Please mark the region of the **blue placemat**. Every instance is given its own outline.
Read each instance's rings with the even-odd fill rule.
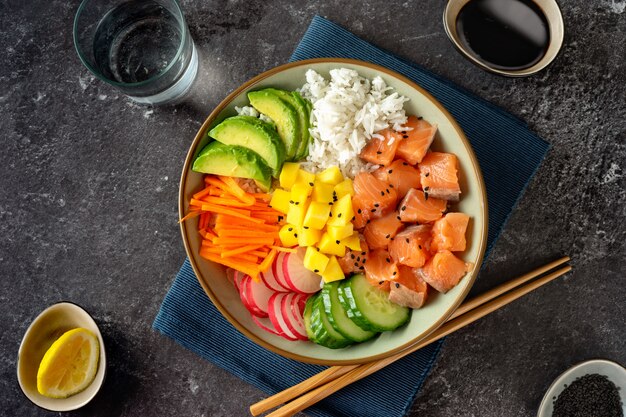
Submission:
[[[471,142],[480,163],[486,184],[489,203],[489,221],[488,252],[493,245],[511,211],[548,150],[548,144],[528,130],[524,123],[483,100],[472,95],[451,83],[414,64],[403,60],[366,42],[326,19],[316,16],[290,60],[298,60],[320,57],[335,57],[354,58],[379,64],[403,74],[433,94],[455,117]],[[185,347],[268,393],[275,393],[308,378],[323,369],[319,366],[304,364],[284,358],[254,344],[236,330],[226,321],[212,304],[201,288],[187,259],[164,300],[153,327]],[[307,411],[311,416],[400,417],[406,413],[436,359],[441,346],[439,342],[410,355],[387,368],[346,388]]]

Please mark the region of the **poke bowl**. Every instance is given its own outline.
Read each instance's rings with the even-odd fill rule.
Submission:
[[[387,357],[417,343],[444,323],[468,294],[478,273],[485,252],[487,236],[487,201],[484,183],[477,160],[468,141],[460,127],[444,107],[422,88],[405,77],[383,67],[357,60],[333,58],[321,58],[295,62],[280,66],[263,73],[243,84],[227,96],[209,115],[199,130],[187,154],[181,177],[179,195],[179,208],[181,233],[186,251],[192,267],[204,291],[224,317],[239,331],[255,343],[278,354],[299,361],[324,365],[342,365],[363,363]],[[399,326],[392,331],[382,331],[388,329],[384,327],[364,339],[363,343],[348,343],[331,346],[318,344],[319,340],[309,333],[304,333],[305,337],[285,337],[285,333],[292,336],[298,332],[281,317],[275,320],[270,311],[271,322],[267,319],[258,319],[264,315],[255,313],[254,302],[248,303],[250,295],[241,295],[242,281],[246,286],[264,283],[270,288],[281,287],[281,280],[268,284],[266,278],[251,277],[243,272],[233,272],[228,262],[221,264],[219,254],[200,256],[208,237],[198,232],[202,227],[203,216],[195,216],[194,210],[199,209],[191,204],[195,197],[209,192],[207,176],[207,171],[198,172],[198,161],[207,154],[208,144],[216,142],[211,138],[219,134],[217,127],[230,118],[242,114],[242,110],[251,105],[248,93],[267,90],[300,91],[307,82],[307,72],[312,70],[321,77],[329,78],[334,70],[340,69],[356,71],[359,77],[370,81],[379,76],[384,82],[381,92],[388,88],[409,100],[403,102],[403,108],[407,115],[419,115],[419,122],[423,120],[436,127],[428,145],[428,155],[443,154],[452,154],[456,156],[456,167],[460,198],[451,198],[445,204],[438,217],[444,217],[456,212],[463,213],[466,219],[463,228],[464,233],[462,250],[454,253],[465,267],[463,274],[453,285],[442,290],[435,285],[441,292],[432,290],[431,286],[424,284],[429,290],[426,302],[417,309],[412,309]],[[287,261],[303,263],[302,256],[298,257],[301,249],[305,264],[318,253],[324,252],[319,241],[306,248],[306,255],[303,247],[293,243],[283,244],[286,248],[271,246],[266,247],[277,258],[271,258],[274,264],[266,275],[276,273],[276,259],[286,265]],[[283,178],[274,170],[272,183],[266,183],[263,192],[268,193],[266,210],[277,210],[278,203],[271,202],[277,207],[272,208],[269,200],[283,184]],[[304,307],[307,296],[298,291],[296,295],[280,297],[285,312],[285,299],[299,301],[300,308],[292,308],[286,315],[292,317],[304,314],[306,323],[306,311]],[[367,175],[376,169],[391,173],[386,166],[368,164],[360,165],[368,169]],[[319,281],[319,288],[303,291],[309,294],[321,288],[325,281],[332,281],[343,277],[331,278],[321,275]],[[285,232],[289,225],[285,224],[285,216],[280,215],[278,219],[282,224],[275,226]],[[429,202],[428,186],[416,190]],[[281,175],[286,176],[285,172],[287,166],[298,168],[297,162],[285,163]],[[353,180],[344,168],[344,176],[339,175],[343,181],[349,180],[350,185]],[[401,218],[401,203],[395,203],[398,222]],[[311,295],[308,300],[306,309],[316,308],[314,303]],[[402,140],[412,134],[408,131],[400,132],[398,138]],[[222,168],[213,163],[208,170],[215,169],[223,176]],[[357,216],[356,204],[353,211],[349,211],[353,222]],[[354,275],[346,273],[343,282],[359,274],[357,269]],[[246,232],[242,226],[243,236],[257,236],[252,232]],[[328,204],[337,204],[337,196],[333,191],[333,199]],[[241,172],[240,166],[233,166],[230,172]],[[307,266],[309,270],[322,275],[322,271]],[[351,249],[342,245],[346,258]],[[401,286],[391,281],[391,291]],[[429,177],[422,167],[420,178]],[[339,259],[341,255],[334,256],[326,254],[329,259]],[[310,174],[315,180],[315,186],[320,175],[318,170],[317,176]],[[307,200],[310,208],[313,204],[312,195]],[[282,285],[286,288],[294,287],[289,279],[288,285]],[[363,270],[365,260],[356,268]],[[330,226],[323,226],[325,235]],[[401,230],[410,225],[403,222]],[[359,254],[360,249],[352,252],[354,261],[354,254]],[[383,152],[373,152],[374,158]],[[387,194],[397,192],[387,188]],[[289,194],[288,188],[279,192]],[[276,128],[282,136],[281,126]],[[419,164],[415,163],[415,169],[419,171]],[[327,215],[332,217],[332,207]],[[353,189],[351,200],[355,201]],[[390,283],[385,283],[388,292]],[[388,233],[385,237],[393,241]],[[432,194],[430,201],[436,200]],[[358,233],[355,226],[354,237]],[[340,289],[342,281],[337,281]],[[314,181],[308,183],[313,187]],[[312,126],[314,118],[310,118]],[[393,143],[392,139],[385,143]],[[251,251],[258,254],[259,250]],[[386,262],[391,262],[387,256]],[[221,142],[215,146],[222,146]],[[262,320],[266,320],[267,327]],[[346,198],[350,200],[350,194]]]

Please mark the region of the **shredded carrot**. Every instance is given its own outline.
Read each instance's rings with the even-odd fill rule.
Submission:
[[[227,258],[225,259],[221,258],[219,255],[204,251],[201,248],[200,255],[209,260],[238,270],[252,276],[253,278],[258,276],[259,271],[258,266],[256,263],[240,260],[235,260]]]
[[[254,218],[250,216],[249,211],[242,210],[238,209],[227,208],[217,205],[207,203],[202,205],[202,210],[216,213],[220,213],[229,215],[235,217],[241,218],[249,221],[249,222],[261,224],[264,223],[264,219]]]
[[[241,202],[240,200],[223,197],[206,196],[202,200],[202,202],[217,204],[234,207],[255,207],[254,205],[247,203]],[[192,202],[194,201],[192,198]]]
[[[210,195],[210,193],[212,189],[208,187],[193,195],[194,200],[195,199],[200,199],[208,195]]]
[[[259,267],[260,272],[265,272],[269,269],[275,258],[278,252],[276,249],[272,249],[262,262]]]
[[[254,251],[264,246],[262,245],[247,245],[245,246],[239,247],[235,249],[224,251],[221,254],[222,258],[228,257],[239,254],[248,252],[256,256],[259,256],[251,252]]]
[[[233,237],[217,237],[212,239],[213,244],[218,244],[216,245],[225,244],[238,244],[242,245],[253,244],[271,245],[274,243],[274,239],[270,237],[271,238],[255,238],[245,237],[241,238]]]
[[[282,247],[280,246],[270,245],[269,247],[274,250],[281,252],[295,253],[298,250],[295,248]]]
[[[254,237],[271,238],[275,239],[278,235],[278,233],[273,231],[274,232],[268,232],[251,230],[235,229],[221,229],[217,231],[218,237]]]
[[[248,253],[264,258],[268,255],[269,251],[267,250],[252,250],[248,252]]]
[[[234,260],[241,260],[250,262],[257,263],[259,258],[257,256],[245,253],[241,253],[243,254],[237,254],[227,258]]]
[[[228,186],[229,190],[232,194],[238,198],[243,202],[250,202],[252,205],[256,200],[254,196],[250,195],[237,184],[237,183],[233,178],[224,176],[219,176],[219,178],[222,182]]]
[[[192,218],[193,218],[201,214],[201,212],[199,211],[191,211],[188,213],[179,220],[179,223],[181,223],[186,220]]]
[[[209,220],[210,214],[206,212],[203,212],[200,216],[198,228],[201,230],[206,228],[208,224]]]

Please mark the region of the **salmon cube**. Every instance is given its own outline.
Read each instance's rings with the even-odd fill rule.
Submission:
[[[428,196],[449,201],[459,201],[461,192],[459,184],[458,173],[458,162],[457,158],[454,154],[437,152],[432,152],[427,154],[419,165],[420,173],[420,178],[423,190]]]
[[[448,250],[452,252],[460,251],[464,251],[466,247],[466,239],[465,235],[469,221],[469,215],[462,213],[447,213],[444,217],[438,220],[433,224],[432,233],[432,249],[435,251]]]
[[[377,138],[375,137],[369,140],[368,144],[364,147],[359,156],[363,159],[373,164],[384,165],[390,164],[394,158],[401,138],[401,134],[391,129],[385,129],[376,133],[382,136],[382,138]]]
[[[422,267],[430,257],[431,241],[431,231],[432,227],[429,225],[419,225],[409,227],[397,234],[393,241],[389,245],[389,252],[394,261],[402,265],[417,268]]]
[[[364,232],[364,236],[370,249],[378,249],[387,248],[403,225],[397,212],[393,212],[378,219],[375,219],[365,226]]]
[[[404,222],[408,222],[429,223],[440,219],[447,207],[447,201],[431,197],[427,198],[425,192],[415,189],[411,189],[402,201],[399,206],[400,219]]]
[[[404,159],[413,165],[420,163],[426,154],[434,139],[437,129],[437,125],[432,125],[424,120],[410,115],[405,126],[411,129],[402,132],[402,138],[396,151],[397,156]]]
[[[445,293],[457,285],[463,277],[474,265],[464,262],[449,251],[445,250],[437,253],[421,268],[418,271],[423,280],[439,292]]]
[[[399,199],[403,198],[411,188],[421,189],[421,183],[419,170],[411,165],[407,162],[401,159],[397,159],[388,166],[379,168],[372,173],[375,177],[390,184],[396,191]]]

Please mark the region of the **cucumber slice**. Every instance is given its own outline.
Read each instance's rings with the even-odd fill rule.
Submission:
[[[348,317],[360,327],[365,330],[380,332],[393,330],[408,322],[411,313],[411,309],[395,304],[388,300],[388,293],[369,284],[363,274],[357,274],[339,284],[339,298],[345,310]]]
[[[311,328],[311,317],[313,309],[313,305],[315,300],[318,296],[318,294],[315,294],[307,299],[304,310],[303,315],[304,322],[307,335],[310,341],[315,342],[315,336]]]
[[[344,348],[352,343],[352,341],[346,338],[340,333],[335,330],[330,323],[326,315],[321,296],[318,294],[312,304],[312,311],[310,319],[310,327],[313,334],[313,342],[332,349]]]
[[[324,310],[332,327],[345,337],[355,342],[363,342],[370,339],[376,335],[376,332],[368,331],[364,330],[353,322],[347,315],[345,310],[339,299],[338,291],[339,283],[338,281],[324,284],[321,294]]]

